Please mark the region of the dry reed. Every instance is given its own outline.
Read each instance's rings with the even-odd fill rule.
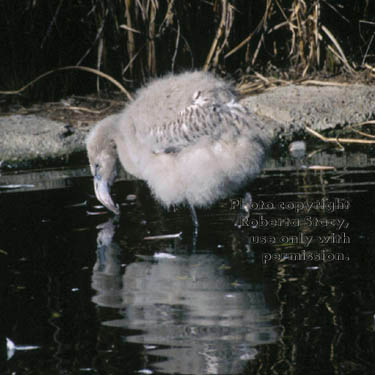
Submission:
[[[48,5],[53,10],[47,23],[48,28],[24,42],[36,51],[40,49],[54,48],[57,63],[51,66],[53,59],[38,61],[35,53],[27,69],[20,70],[16,59],[11,56],[22,56],[22,45],[14,44],[14,35],[25,34],[16,23],[3,38],[7,42],[8,55],[4,61],[4,69],[0,78],[4,87],[16,87],[45,71],[53,70],[58,66],[91,66],[121,82],[127,82],[127,87],[133,88],[146,81],[153,76],[189,68],[215,70],[221,73],[233,73],[239,76],[251,73],[257,81],[254,87],[281,84],[285,79],[306,80],[312,74],[323,70],[329,73],[345,72],[351,74],[361,70],[367,71],[370,78],[375,76],[375,55],[373,49],[375,34],[372,12],[374,7],[364,0],[349,2],[342,0],[191,0],[184,1],[168,0],[91,0],[87,2],[63,2],[55,0]],[[55,24],[59,23],[59,32],[66,39],[72,38],[69,28],[78,23],[74,13],[78,9],[86,29],[81,29],[79,48],[70,54],[66,50],[64,58],[58,55],[61,51],[55,44],[54,34]],[[19,10],[15,4],[14,15],[0,4],[0,20],[6,16],[8,25],[18,20]],[[26,8],[25,13],[29,12],[30,20],[45,11],[45,2],[35,1],[33,7]],[[258,75],[267,76],[267,82]],[[64,23],[60,23],[60,17],[64,17]],[[98,79],[97,90],[101,90]]]

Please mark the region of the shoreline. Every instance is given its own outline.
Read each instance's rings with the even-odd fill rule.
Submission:
[[[375,119],[375,88],[369,85],[355,84],[344,86],[311,86],[290,84],[273,88],[256,95],[248,96],[242,99],[241,103],[245,105],[265,122],[269,131],[269,135],[276,143],[280,135],[290,138],[294,136],[303,134],[305,125],[316,131],[339,128]],[[60,120],[54,120],[43,115],[31,114],[14,114],[0,117],[0,170],[9,170],[64,166],[74,165],[78,163],[84,163],[86,158],[85,141],[86,136],[91,128],[99,119],[89,120],[82,126],[72,126],[68,116]],[[112,113],[106,113],[105,117]]]

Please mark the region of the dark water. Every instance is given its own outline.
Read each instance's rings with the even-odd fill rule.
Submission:
[[[191,221],[188,210],[182,208],[167,212],[154,202],[144,184],[135,181],[119,182],[114,189],[116,200],[121,202],[123,214],[118,222],[98,206],[85,168],[66,171],[39,171],[33,173],[0,176],[1,353],[0,373],[9,374],[309,374],[373,374],[375,347],[375,286],[374,265],[375,170],[371,165],[371,159],[362,160],[345,155],[333,158],[325,154],[324,165],[337,164],[337,169],[294,169],[287,160],[271,161],[266,171],[250,186],[253,202],[249,219],[242,216],[242,228],[235,227],[232,223],[238,222],[240,196],[220,202],[211,209],[197,211],[201,226],[197,242],[193,247]],[[183,232],[182,239],[145,240],[144,237]]]

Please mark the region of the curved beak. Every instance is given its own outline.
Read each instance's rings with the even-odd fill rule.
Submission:
[[[110,191],[109,187],[108,182],[99,175],[94,176],[94,184],[95,194],[97,198],[107,209],[111,211],[115,214],[118,215],[120,214],[120,210],[118,205],[115,205],[110,195]]]

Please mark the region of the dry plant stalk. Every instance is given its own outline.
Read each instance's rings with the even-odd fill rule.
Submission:
[[[354,73],[354,69],[350,66],[346,57],[340,45],[337,40],[329,30],[328,30],[323,24],[322,29],[333,43],[334,47],[335,45],[336,50],[330,45],[328,45],[329,50],[340,60],[342,61],[344,65],[350,73]]]
[[[149,74],[150,72],[152,76],[156,75],[156,51],[155,47],[156,27],[155,22],[157,10],[157,2],[152,0],[148,1],[149,15],[149,20],[148,39],[149,37],[148,44],[148,68]]]
[[[221,19],[214,39],[209,52],[206,59],[203,69],[205,71],[207,71],[211,62],[213,56],[217,48],[218,43],[224,32],[227,15],[227,13],[228,5],[227,0],[222,0],[222,6],[221,4],[222,10]]]
[[[129,65],[130,74],[133,75],[133,64],[135,52],[135,45],[134,32],[137,32],[133,27],[130,8],[131,2],[131,0],[125,0],[125,11],[126,25],[121,26],[127,30],[127,49],[129,56]]]
[[[289,47],[288,56],[293,64],[301,74],[301,77],[306,77],[307,73],[313,69],[319,68],[322,63],[322,43],[325,42],[325,48],[331,52],[342,64],[348,72],[354,73],[354,70],[348,61],[337,39],[329,30],[327,26],[321,24],[321,0],[315,0],[311,3],[304,0],[293,0],[292,4],[290,8],[286,8],[283,1],[275,0],[265,0],[265,11],[261,21],[257,26],[256,29],[251,31],[248,36],[237,45],[224,55],[225,60],[226,59],[247,45],[258,35],[258,41],[251,60],[251,64],[254,65],[263,46],[271,35],[283,29],[287,29],[290,35],[289,39],[287,44],[283,44],[280,48]],[[274,54],[277,55],[279,49],[277,45],[285,41],[279,41],[275,36],[274,49]],[[283,20],[276,24],[271,24],[277,16]],[[327,5],[335,10],[342,17],[336,8],[327,1]]]
[[[279,55],[289,59],[289,64],[294,67],[295,73],[299,79],[307,77],[310,72],[322,67],[330,59],[323,54],[327,51],[338,63],[351,73],[355,72],[337,39],[329,29],[331,23],[322,25],[322,12],[332,9],[342,18],[341,10],[337,8],[333,0],[291,0],[287,2],[279,0],[263,0],[259,2],[255,0],[239,3],[232,0],[191,0],[180,2],[173,0],[118,0],[123,6],[122,21],[119,28],[124,32],[124,43],[127,56],[123,61],[122,75],[134,80],[141,81],[157,74],[160,67],[157,63],[161,55],[158,48],[165,43],[164,48],[169,48],[170,60],[168,64],[173,72],[183,55],[189,53],[193,62],[196,54],[201,52],[190,48],[192,35],[184,34],[190,27],[185,23],[193,15],[185,13],[192,9],[208,12],[208,23],[218,19],[218,23],[203,65],[203,70],[217,69],[222,61],[224,71],[229,57],[241,53],[243,57],[237,57],[245,67],[254,66],[264,51],[273,53],[276,59]],[[259,5],[265,7],[260,19],[255,20],[255,25],[242,40],[232,35],[236,30],[237,14],[243,16],[253,6]],[[276,34],[288,33],[287,39],[281,38]],[[268,48],[272,44],[272,51]],[[165,70],[165,65],[161,67]]]
[[[268,64],[271,69],[280,62],[287,73],[276,68],[277,77],[290,77],[301,80],[307,78],[309,74],[325,67],[327,70],[341,68],[353,75],[358,66],[366,70],[369,77],[375,77],[374,54],[370,52],[375,42],[375,34],[371,30],[365,35],[360,31],[362,55],[357,66],[351,60],[348,44],[340,41],[352,36],[341,36],[335,27],[338,21],[352,22],[344,16],[357,7],[351,2],[332,0],[249,0],[245,1],[225,0],[119,0],[105,1],[93,0],[89,2],[79,2],[74,6],[81,7],[82,13],[87,15],[87,38],[91,41],[76,66],[85,60],[91,59],[89,64],[96,67],[96,71],[120,72],[122,79],[133,82],[135,86],[162,72],[186,69],[190,58],[192,69],[214,70],[242,72],[268,70]],[[202,29],[193,27],[191,21],[198,18],[200,24],[204,16],[208,29],[214,30],[206,50],[200,47],[207,44],[199,40]],[[247,87],[245,91],[258,90],[283,83],[271,78],[263,79],[258,75],[255,82]],[[375,23],[368,20],[371,11],[363,10],[358,16],[360,25],[368,24],[369,31]],[[32,12],[44,10],[43,2],[36,2]],[[27,78],[22,79],[14,75],[15,87],[21,86]],[[71,2],[60,2],[55,15],[65,11],[64,5]],[[50,28],[42,41],[42,45],[49,44]],[[193,61],[203,61],[203,66],[196,66]],[[327,17],[328,12],[333,12],[338,17]],[[39,74],[39,69],[36,73],[28,75],[33,77]],[[299,82],[306,85],[312,81]],[[54,25],[55,17],[51,21],[50,25]]]
[[[311,134],[318,138],[327,143],[346,143],[367,144],[375,144],[375,140],[360,139],[346,138],[334,138],[326,137],[322,135],[316,131],[305,125],[305,129]]]
[[[0,94],[7,95],[15,95],[19,94],[24,91],[38,81],[53,73],[61,71],[70,70],[80,70],[92,73],[96,75],[106,79],[112,83],[119,88],[121,92],[122,92],[127,96],[129,100],[133,100],[133,99],[129,92],[116,80],[112,77],[102,72],[92,68],[83,66],[67,66],[51,70],[42,74],[36,78],[29,82],[18,90],[6,91],[0,91]]]

